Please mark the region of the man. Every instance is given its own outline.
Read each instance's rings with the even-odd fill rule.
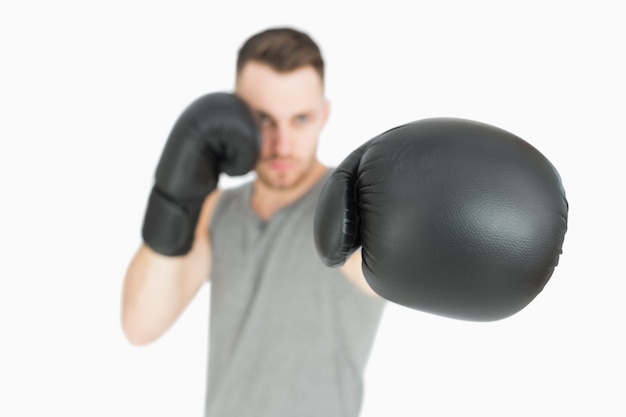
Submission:
[[[188,109],[193,124],[183,115],[172,133],[157,171],[157,182],[150,199],[143,230],[144,242],[130,263],[125,280],[122,317],[123,329],[130,342],[138,346],[155,341],[173,324],[205,283],[211,282],[211,326],[206,416],[273,416],[357,416],[361,409],[363,374],[385,303],[370,289],[363,276],[359,251],[339,269],[326,268],[317,258],[313,236],[314,213],[318,198],[330,170],[316,158],[318,139],[328,119],[330,107],[324,92],[324,62],[317,44],[305,33],[290,28],[265,29],[247,40],[239,50],[235,95],[245,102],[262,136],[253,181],[233,189],[211,190],[199,207],[175,196],[179,188],[191,188],[188,169],[199,156],[195,144],[204,140],[196,132],[206,118],[220,125],[220,133],[202,136],[221,136],[219,144],[211,143],[204,154],[233,145],[233,126],[246,118],[228,97],[208,97],[206,107],[203,102]],[[187,244],[173,249],[171,243],[189,223],[195,231],[185,238]],[[237,152],[226,152],[215,159],[214,175],[226,153],[247,153],[253,142],[241,140]],[[227,117],[216,116],[218,111],[233,106]],[[162,186],[174,176],[177,186]]]

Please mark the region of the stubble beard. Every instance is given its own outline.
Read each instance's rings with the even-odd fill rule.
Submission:
[[[257,170],[257,178],[263,185],[272,190],[279,191],[287,191],[296,188],[303,182],[304,182],[307,176],[311,171],[314,164],[314,158],[311,158],[303,164],[296,164],[295,171],[295,175],[292,179],[288,179],[283,178],[283,174],[278,173],[278,176],[268,175],[262,170]],[[292,172],[288,172],[290,178],[292,176]]]

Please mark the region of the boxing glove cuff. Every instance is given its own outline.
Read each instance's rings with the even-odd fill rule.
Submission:
[[[191,248],[194,239],[195,227],[202,202],[185,206],[172,201],[155,186],[152,190],[149,198],[142,230],[142,236],[145,243],[158,253],[168,256],[178,256],[186,254]]]

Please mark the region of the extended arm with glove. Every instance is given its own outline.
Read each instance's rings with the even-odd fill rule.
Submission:
[[[319,257],[329,267],[341,266],[357,248],[362,247],[363,272],[371,288],[384,298],[401,305],[435,314],[464,320],[481,321],[498,320],[519,312],[536,297],[550,278],[558,262],[567,226],[568,205],[559,174],[554,167],[538,150],[522,139],[500,128],[474,121],[452,118],[433,118],[406,124],[390,130],[365,143],[348,156],[335,170],[322,191],[315,217],[314,236]]]

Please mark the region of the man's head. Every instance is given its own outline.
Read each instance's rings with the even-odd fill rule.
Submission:
[[[248,62],[253,61],[267,65],[278,73],[288,73],[304,67],[312,67],[318,74],[323,85],[324,77],[324,61],[318,46],[306,33],[290,28],[271,28],[258,33],[250,37],[239,49],[237,60],[237,77],[241,74],[243,69]]]
[[[290,188],[301,182],[318,162],[316,157],[318,138],[328,118],[329,105],[324,95],[324,61],[317,45],[307,34],[290,28],[275,28],[263,31],[252,36],[240,48],[237,61],[236,93],[247,102],[257,117],[263,133],[263,143],[261,157],[256,169],[260,181],[273,188]]]

